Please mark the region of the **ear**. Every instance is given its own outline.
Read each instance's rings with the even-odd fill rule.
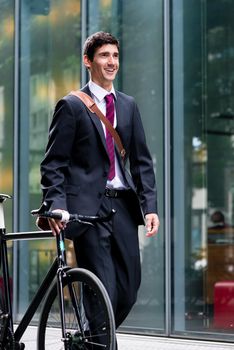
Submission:
[[[89,69],[91,65],[90,61],[87,55],[84,55],[83,58],[83,62],[86,68]]]

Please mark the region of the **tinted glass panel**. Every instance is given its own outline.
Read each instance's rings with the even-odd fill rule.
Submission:
[[[142,6],[142,1],[137,0],[129,1],[90,1],[88,11],[89,34],[99,30],[108,31],[117,36],[120,41],[120,71],[114,87],[135,97],[141,113],[148,143],[154,161],[159,193],[159,209],[161,221],[160,233],[158,237],[150,239],[145,238],[144,229],[140,228],[139,232],[142,263],[142,282],[137,302],[123,327],[129,331],[146,332],[164,332],[165,323],[164,294],[164,255],[163,194],[164,187],[163,172],[163,76],[163,1],[148,0],[147,6]]]
[[[0,15],[0,193],[3,193],[11,195],[13,194],[13,169],[14,147],[14,96],[13,92],[14,82],[14,25],[15,27],[14,18],[14,1],[6,1],[0,0],[0,7],[1,8]],[[8,231],[12,231],[13,221],[12,200],[7,200],[4,204],[5,224]],[[12,265],[13,261],[12,256],[12,244],[10,241],[7,246],[8,248],[8,253],[10,272],[12,276]],[[3,291],[2,271],[0,269],[0,296]]]
[[[25,231],[32,229],[36,231],[35,220],[30,218],[30,210],[39,207],[41,200],[39,165],[43,157],[48,136],[48,129],[56,101],[72,90],[79,88],[80,80],[81,52],[80,15],[80,0],[21,1],[21,19],[20,38],[21,42],[20,73],[20,136],[19,153],[20,174],[19,189],[20,193],[19,200],[19,231]],[[23,242],[19,244],[19,254],[18,258],[20,263],[19,288],[19,314],[23,310],[36,291],[41,280],[54,255],[54,241]]]
[[[13,140],[14,134],[13,135],[14,107],[14,44],[14,1],[8,1],[0,0],[0,7],[1,8],[0,15],[0,193],[13,194],[13,150],[14,144]],[[7,228],[11,231],[12,223],[12,201],[7,201],[5,206],[6,210],[5,212]]]
[[[174,290],[174,332],[191,332],[216,333],[218,338],[222,332],[233,334],[233,313],[232,306],[234,299],[233,289],[234,273],[233,267],[234,245],[234,141],[234,77],[233,72],[234,54],[234,26],[231,14],[234,9],[234,2],[221,0],[193,1],[173,1],[173,5],[173,80],[173,121],[174,129],[173,138],[174,170],[174,250],[173,254]]]

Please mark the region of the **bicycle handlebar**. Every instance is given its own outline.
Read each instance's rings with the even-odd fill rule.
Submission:
[[[93,216],[77,214],[71,214],[67,212],[63,213],[59,212],[47,211],[41,212],[40,209],[35,209],[37,210],[32,210],[31,213],[32,215],[41,217],[46,218],[51,218],[59,220],[68,222],[69,221],[77,221],[81,223],[89,223],[106,222],[110,220],[116,212],[113,208],[106,216]]]

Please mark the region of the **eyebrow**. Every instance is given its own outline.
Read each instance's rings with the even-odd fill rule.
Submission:
[[[99,52],[100,55],[105,54],[111,54],[109,51],[102,51],[104,52]],[[114,52],[113,54],[115,55],[119,55],[119,52]]]

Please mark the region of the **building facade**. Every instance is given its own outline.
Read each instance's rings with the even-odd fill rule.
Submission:
[[[70,91],[81,87],[89,79],[82,63],[82,45],[87,35],[99,30],[109,31],[119,38],[121,47],[120,60],[121,67],[115,87],[135,97],[138,103],[155,167],[159,196],[160,233],[156,238],[145,239],[143,227],[139,229],[143,279],[137,303],[121,329],[126,332],[216,340],[233,341],[234,337],[234,142],[234,24],[232,16],[234,9],[234,0],[125,0],[0,0],[0,192],[13,195],[13,201],[6,203],[7,215],[6,219],[8,231],[14,232],[36,230],[34,219],[30,217],[30,211],[40,205],[41,198],[39,165],[44,153],[49,126],[56,101]],[[40,241],[15,242],[9,249],[14,285],[14,313],[18,320],[31,299],[54,254],[54,241]],[[222,303],[219,295],[222,289]]]

